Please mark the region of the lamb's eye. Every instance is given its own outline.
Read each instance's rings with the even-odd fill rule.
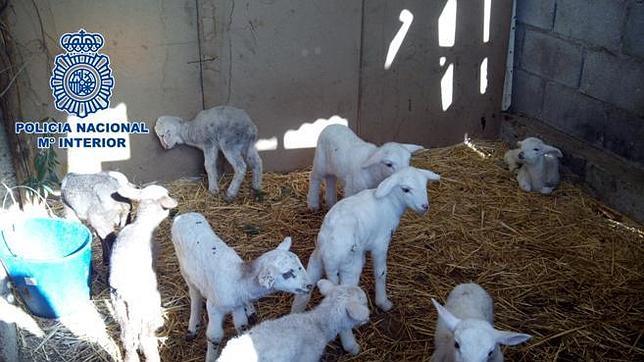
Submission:
[[[385,165],[390,168],[393,167],[393,163],[389,162],[385,162]]]
[[[454,347],[457,349],[461,348],[460,347],[459,343],[457,342],[455,342]]]
[[[494,350],[490,350],[492,351],[489,351],[488,356],[489,357],[491,357],[493,353]]]
[[[282,274],[283,279],[296,278],[296,277],[293,270],[291,268],[289,271]]]
[[[410,191],[411,190],[407,187],[402,187],[402,191],[406,193],[409,193]]]
[[[537,148],[532,149],[536,152],[537,152],[540,150]]]

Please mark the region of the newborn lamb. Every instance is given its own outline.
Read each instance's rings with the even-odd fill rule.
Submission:
[[[538,192],[544,194],[548,194],[552,192],[560,182],[559,165],[559,158],[563,157],[562,153],[558,148],[545,144],[541,139],[530,137],[516,143],[520,148],[507,151],[504,157],[504,159],[511,171],[519,167],[518,173],[516,177],[520,187],[523,191],[530,192]]]
[[[337,286],[327,280],[322,279],[317,283],[320,293],[325,297],[320,304],[312,310],[307,312],[287,315],[277,319],[263,322],[243,335],[229,341],[223,350],[219,362],[244,362],[249,361],[268,362],[314,362],[319,361],[327,344],[337,337],[339,331],[348,330],[368,322],[369,313],[367,297],[360,287],[344,286]]]
[[[498,345],[514,345],[519,344],[529,339],[530,335],[506,331],[500,331],[493,328],[493,303],[491,298],[485,290],[477,284],[473,283],[457,285],[450,293],[445,308],[433,299],[431,299],[438,312],[438,320],[435,335],[435,351],[432,357],[432,362],[503,362],[503,353]]]
[[[171,149],[177,144],[186,144],[201,149],[204,154],[204,164],[208,177],[209,191],[214,194],[219,192],[218,180],[221,175],[221,171],[219,163],[220,151],[234,169],[234,176],[228,189],[225,198],[229,201],[236,197],[246,172],[248,163],[252,169],[253,174],[252,187],[257,194],[261,193],[262,170],[262,161],[255,146],[257,139],[257,128],[247,113],[240,109],[228,106],[219,106],[202,111],[191,121],[187,122],[180,118],[172,116],[160,116],[155,125],[155,131],[164,149]]]
[[[361,139],[348,127],[341,125],[329,125],[321,133],[318,140],[311,173],[307,201],[309,209],[315,211],[319,210],[319,194],[321,181],[324,180],[326,184],[325,200],[329,209],[336,203],[336,180],[339,179],[344,188],[344,197],[349,197],[365,189],[375,188],[386,178],[402,168],[409,166],[411,155],[424,148],[418,145],[390,142],[378,147]]]

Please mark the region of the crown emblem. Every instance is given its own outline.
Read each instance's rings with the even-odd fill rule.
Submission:
[[[107,55],[97,52],[104,44],[104,37],[98,33],[89,33],[82,29],[75,33],[66,33],[60,39],[60,46],[66,50],[66,54],[60,54],[55,57],[50,84],[55,102],[56,109],[83,118],[98,111],[109,107],[109,102],[115,82],[110,65],[110,61]]]
[[[104,39],[102,35],[98,33],[87,33],[82,27],[77,33],[65,33],[60,39],[60,46],[69,53],[88,52],[96,53],[104,44]]]

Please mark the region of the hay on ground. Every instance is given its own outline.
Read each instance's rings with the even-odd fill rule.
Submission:
[[[450,290],[459,282],[476,281],[489,291],[495,302],[497,327],[535,335],[528,343],[504,349],[507,360],[544,361],[612,360],[625,361],[644,359],[644,237],[639,226],[591,198],[578,187],[565,182],[550,196],[525,193],[519,190],[513,176],[500,164],[505,148],[500,142],[481,142],[476,145],[460,145],[423,152],[412,160],[415,166],[432,169],[443,176],[443,182],[430,185],[431,209],[427,215],[406,214],[392,240],[388,261],[388,291],[395,308],[386,314],[373,306],[373,279],[369,261],[363,273],[361,284],[371,298],[371,322],[357,330],[357,337],[362,349],[357,358],[345,354],[337,341],[328,346],[323,360],[395,361],[428,360],[432,352],[436,313],[430,301],[432,297],[444,302]],[[260,203],[250,198],[246,182],[236,202],[226,204],[220,196],[210,195],[202,182],[176,181],[168,186],[179,202],[179,212],[195,211],[203,213],[220,236],[248,260],[275,246],[287,235],[294,237],[293,249],[306,265],[324,213],[311,213],[306,208],[308,171],[265,175],[264,198]],[[169,236],[169,221],[164,221],[156,237],[161,246],[158,273],[166,322],[159,334],[161,338],[160,348],[163,361],[202,361],[206,350],[204,327],[193,342],[183,340],[190,311],[187,289],[179,272]],[[41,341],[23,331],[20,336],[26,344],[32,343],[31,357],[40,360],[110,360],[110,354],[95,344],[62,335],[60,323],[44,327],[47,340]],[[106,307],[109,298],[102,266],[99,261],[93,287],[95,292],[94,301],[103,315],[110,335],[118,341],[118,330]],[[280,293],[257,302],[260,320],[277,317],[289,311],[292,297]],[[226,339],[234,334],[229,317],[226,321]],[[93,258],[100,261],[99,251]]]

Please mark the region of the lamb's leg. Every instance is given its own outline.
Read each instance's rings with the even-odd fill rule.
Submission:
[[[311,255],[307,267],[307,272],[310,282],[314,285],[319,281],[322,275],[323,267],[322,261],[319,252],[316,248]],[[295,295],[295,296],[291,310],[291,313],[299,313],[304,311],[311,297],[311,292],[301,295]]]
[[[218,156],[219,154],[217,147],[209,147],[204,149],[204,164],[208,178],[209,191],[214,194],[218,193],[219,191],[218,183],[219,177],[217,169]]]
[[[325,193],[325,199],[327,207],[330,208],[337,202],[336,185],[336,177],[331,175],[329,175],[325,177],[326,192]]]
[[[145,358],[146,362],[160,362],[160,357],[158,349],[158,344],[157,339],[154,334],[156,334],[152,330],[149,335],[143,336],[142,335],[140,339],[141,349]]]
[[[207,300],[208,324],[206,333],[207,341],[207,347],[206,362],[214,362],[218,358],[219,352],[219,347],[224,334],[223,326],[223,322],[225,314],[223,311],[218,309],[215,305],[208,301]]]
[[[364,263],[363,259],[356,258],[352,263],[342,268],[339,275],[341,285],[358,286],[360,276]],[[351,329],[340,331],[340,336],[342,344],[344,350],[354,355],[358,355],[360,348]]]
[[[137,350],[139,340],[137,331],[133,329],[135,323],[131,323],[126,302],[116,294],[112,293],[111,298],[112,303],[115,313],[115,317],[119,324],[121,331],[120,335],[124,350],[124,361],[129,362],[138,362],[139,358]]]
[[[307,198],[307,205],[309,210],[314,211],[318,211],[320,206],[319,205],[319,196],[321,181],[321,177],[314,168],[311,172],[309,182],[309,186]]]
[[[191,304],[190,311],[190,315],[187,333],[186,333],[185,338],[188,342],[192,340],[196,337],[196,332],[201,320],[201,314],[203,303],[203,298],[201,294],[198,289],[194,286],[192,284],[188,283],[189,292]]]
[[[248,148],[246,159],[248,163],[252,170],[252,188],[257,195],[261,195],[262,183],[262,173],[263,165],[262,161],[254,144],[251,143]]]
[[[387,298],[386,289],[386,281],[387,267],[386,263],[387,257],[387,247],[385,246],[384,248],[372,251],[373,269],[375,284],[375,302],[378,307],[384,311],[388,311],[393,307],[393,303]]]
[[[246,172],[247,166],[243,159],[242,155],[238,147],[233,147],[227,146],[221,148],[224,155],[228,161],[232,166],[234,170],[234,175],[230,185],[226,193],[226,200],[230,201],[236,197]]]
[[[235,309],[234,309],[232,313],[233,323],[237,334],[241,334],[247,330],[248,328],[248,320],[246,314],[245,307],[239,307]]]

